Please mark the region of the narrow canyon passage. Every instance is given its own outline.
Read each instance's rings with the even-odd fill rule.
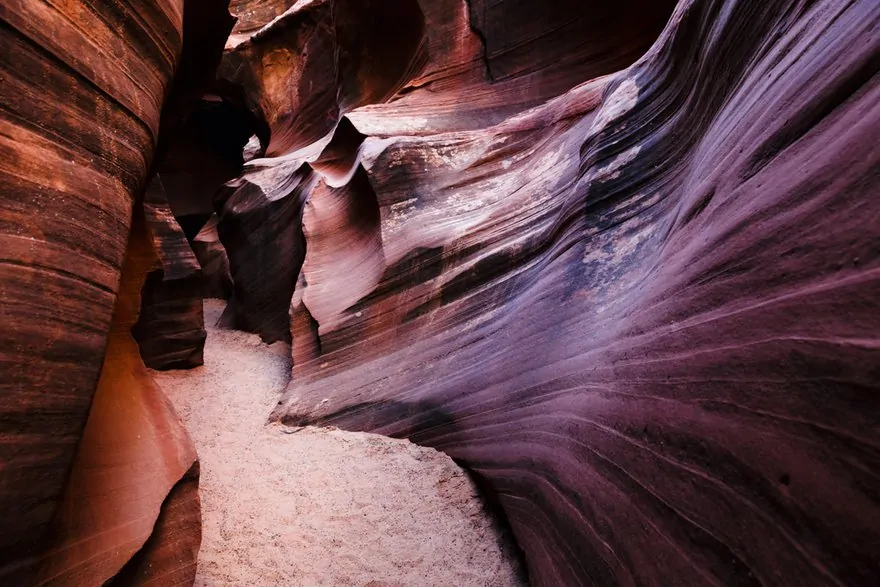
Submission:
[[[617,587],[880,587],[880,0],[0,0],[0,527],[0,587],[448,586]]]
[[[205,321],[208,332],[204,366],[188,371],[153,371],[155,379],[171,400],[192,435],[200,457],[203,534],[196,583],[197,587],[282,585],[301,586],[515,586],[524,585],[514,548],[485,509],[472,481],[450,458],[440,452],[378,435],[317,428],[294,429],[264,424],[289,379],[289,347],[281,343],[266,345],[255,335],[215,328],[224,305],[219,301],[205,300]]]

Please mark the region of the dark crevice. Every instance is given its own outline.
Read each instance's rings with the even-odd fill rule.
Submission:
[[[524,551],[517,541],[508,516],[497,493],[493,488],[490,481],[472,469],[468,468],[466,464],[453,459],[462,468],[475,484],[485,508],[494,523],[496,534],[502,537],[502,542],[509,546],[509,553],[513,559],[517,561],[516,569],[518,582],[522,585],[531,585]]]
[[[197,103],[193,111],[186,119],[168,149],[167,157],[159,167],[169,204],[177,219],[192,216],[202,216],[209,217],[213,210],[214,195],[223,184],[239,176],[244,162],[242,152],[249,139],[255,135],[259,136],[260,126],[250,113],[236,105],[234,101],[214,95],[208,95]]]
[[[682,221],[682,226],[685,226],[689,224],[706,209],[711,202],[715,194],[715,188],[712,187],[702,196],[696,202],[685,214]]]
[[[488,41],[485,32],[474,23],[477,22],[477,16],[475,11],[474,0],[465,0],[468,8],[468,25],[471,31],[476,35],[480,42],[481,46],[481,55],[483,64],[489,81],[494,83],[495,77],[493,73],[489,57]]]
[[[143,204],[153,242],[162,267],[148,274],[141,291],[141,311],[137,322],[132,328],[132,334],[139,345],[141,356],[148,367],[159,370],[192,368],[203,364],[203,350],[206,335],[201,302],[215,283],[223,284],[225,276],[211,275],[202,270],[194,248],[195,239],[212,215],[215,192],[225,183],[241,174],[243,164],[242,149],[257,129],[250,114],[216,95],[207,95],[194,103],[191,110],[165,138],[161,159],[155,166],[156,175],[145,194]],[[219,263],[212,266],[224,272],[227,265]]]

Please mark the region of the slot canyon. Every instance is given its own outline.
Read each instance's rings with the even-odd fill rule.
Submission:
[[[880,2],[876,0],[0,0],[0,586],[304,586],[423,587],[713,586],[874,587],[880,584]]]

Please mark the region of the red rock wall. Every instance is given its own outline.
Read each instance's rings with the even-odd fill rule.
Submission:
[[[86,420],[100,371],[128,236],[132,202],[147,174],[159,130],[160,112],[181,49],[183,8],[180,1],[136,2],[124,6],[108,5],[95,10],[80,5],[33,1],[0,5],[3,91],[0,142],[0,305],[3,311],[0,338],[2,466],[0,478],[0,575],[35,551],[38,541],[57,504]]]
[[[196,453],[169,403],[148,376],[130,333],[140,309],[140,291],[147,271],[159,264],[155,248],[142,217],[141,196],[155,153],[163,150],[157,136],[170,134],[213,73],[232,23],[222,3],[187,1],[104,3],[13,2],[0,5],[0,67],[4,84],[0,114],[0,317],[0,520],[0,584],[101,585],[128,568],[124,584],[139,584],[161,575],[163,585],[192,584],[199,538]]]
[[[321,176],[302,214],[307,251],[292,304],[294,379],[274,417],[291,424],[320,423],[401,436],[444,450],[486,480],[510,519],[536,585],[680,584],[875,585],[880,575],[874,556],[880,537],[877,334],[880,216],[878,166],[880,14],[876,1],[814,1],[682,0],[655,46],[631,68],[573,72],[564,91],[547,63],[547,86],[531,73],[505,81],[480,69],[473,48],[486,48],[508,72],[526,72],[538,58],[518,60],[505,34],[530,39],[553,23],[521,23],[516,2],[486,13],[483,33],[470,38],[467,13],[424,4],[427,64],[390,101],[342,112],[361,138],[351,142],[343,125],[308,163]]]
[[[197,456],[192,442],[172,406],[148,374],[131,331],[141,309],[140,293],[149,271],[159,263],[144,216],[138,211],[135,215],[104,363],[87,421],[59,508],[47,532],[45,548],[33,579],[22,579],[23,584],[48,585],[103,585],[121,573],[118,584],[135,585],[152,576],[163,576],[162,585],[191,585],[195,577],[196,559],[200,538]],[[137,572],[129,570],[140,559],[153,560],[157,566]],[[175,491],[179,485],[191,487],[190,491]]]

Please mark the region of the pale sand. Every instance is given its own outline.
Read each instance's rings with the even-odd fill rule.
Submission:
[[[204,366],[190,371],[152,372],[161,387],[168,394],[191,433],[200,456],[203,535],[196,585],[205,587],[238,586],[479,587],[524,585],[512,546],[487,513],[470,478],[448,457],[434,450],[377,435],[316,428],[291,429],[264,423],[289,378],[289,350],[284,344],[263,345],[257,336],[213,328],[224,306],[218,301],[205,301],[208,335]]]

